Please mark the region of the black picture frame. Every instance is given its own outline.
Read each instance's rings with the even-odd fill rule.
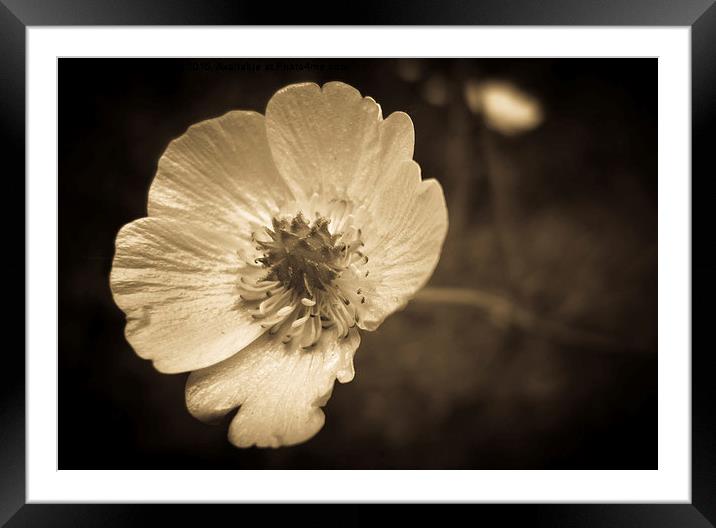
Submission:
[[[698,280],[698,288],[692,286],[692,336],[705,336],[708,300],[715,294],[712,267],[695,243],[699,234],[703,240],[709,230],[706,203],[711,195],[705,185],[714,178],[710,138],[716,136],[714,126],[716,74],[716,7],[713,0],[633,0],[629,2],[614,0],[494,0],[477,2],[420,0],[410,3],[364,1],[352,11],[339,3],[320,2],[289,4],[278,7],[263,3],[221,0],[202,2],[198,0],[128,0],[121,3],[108,0],[0,0],[0,82],[1,146],[8,204],[20,208],[4,207],[5,224],[15,237],[5,242],[16,258],[2,260],[6,276],[16,277],[6,285],[20,289],[25,268],[24,231],[17,228],[18,218],[24,218],[25,132],[25,38],[27,26],[64,25],[185,25],[312,24],[341,25],[544,25],[687,26],[691,27],[692,78],[692,282]],[[690,504],[476,505],[467,515],[475,520],[499,519],[500,526],[526,522],[534,526],[676,526],[681,527],[716,526],[716,431],[711,403],[716,400],[714,353],[705,346],[692,346],[692,500]],[[206,518],[206,509],[251,508],[247,506],[201,506],[199,512],[182,507],[133,505],[53,505],[25,504],[25,348],[7,343],[3,352],[4,381],[0,384],[0,522],[12,526],[119,526],[140,524],[150,518],[149,508],[169,525],[171,516],[193,525]],[[370,518],[384,515],[371,506],[352,505],[339,514],[323,509],[304,508],[284,514],[285,508],[276,509],[272,515],[309,519],[312,525],[339,522],[351,525],[368,523]],[[26,313],[15,307],[5,321],[7,329],[21,328]],[[14,187],[22,189],[23,200],[14,195]],[[425,521],[425,510],[417,513]],[[436,514],[444,521],[444,511]]]

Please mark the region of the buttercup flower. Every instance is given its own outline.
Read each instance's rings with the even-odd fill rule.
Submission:
[[[480,83],[470,80],[465,84],[464,95],[468,106],[473,113],[483,114],[488,127],[507,136],[514,136],[532,130],[541,124],[544,118],[542,108],[538,100],[510,83],[503,81],[487,81]]]
[[[185,134],[171,142],[162,156],[148,196],[148,216],[125,225],[118,234],[110,282],[116,304],[127,314],[126,338],[140,357],[152,360],[155,367],[165,373],[192,371],[186,386],[186,405],[194,417],[210,422],[240,407],[229,428],[229,440],[239,447],[290,445],[306,441],[318,432],[326,419],[321,409],[331,395],[335,379],[343,383],[354,379],[353,356],[360,341],[359,330],[375,330],[389,314],[401,308],[426,282],[436,266],[447,229],[447,212],[441,186],[434,179],[422,180],[419,165],[413,160],[414,132],[410,117],[397,111],[384,120],[378,103],[344,83],[332,82],[321,87],[310,83],[292,85],[278,91],[267,104],[266,116],[250,111],[235,111],[191,126]]]

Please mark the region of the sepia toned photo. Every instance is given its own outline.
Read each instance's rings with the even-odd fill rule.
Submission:
[[[419,59],[251,59],[60,59],[58,63],[59,469],[657,469],[657,59]]]

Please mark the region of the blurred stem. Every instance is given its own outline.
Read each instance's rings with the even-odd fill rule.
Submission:
[[[516,266],[515,249],[517,245],[512,229],[513,210],[510,198],[512,194],[511,185],[511,174],[499,155],[496,143],[497,136],[481,121],[480,126],[480,147],[477,153],[481,156],[487,178],[491,201],[491,207],[494,231],[500,256],[503,262],[509,289],[513,297],[521,296],[522,291],[520,287],[519,276]]]
[[[452,288],[426,287],[419,291],[414,298],[414,302],[437,304],[447,304],[467,306],[480,310],[487,314],[492,322],[498,326],[504,328],[514,325],[524,330],[563,344],[581,346],[605,350],[626,349],[644,351],[641,347],[630,345],[601,334],[585,330],[575,328],[542,318],[531,312],[515,304],[510,300],[504,297],[475,289],[463,288]]]

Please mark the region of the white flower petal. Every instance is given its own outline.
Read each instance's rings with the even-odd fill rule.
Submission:
[[[275,336],[265,335],[234,356],[216,365],[192,373],[187,381],[186,394],[187,407],[192,414],[201,420],[212,421],[237,407],[241,407],[229,427],[229,440],[238,447],[292,445],[308,440],[318,432],[324,424],[325,416],[320,408],[330,398],[335,378],[344,383],[352,380],[354,373],[352,359],[361,339],[354,329],[346,339],[337,339],[335,331],[327,332],[315,348],[308,350],[287,349]]]
[[[355,180],[350,183],[348,195],[358,203],[370,204],[374,198],[379,197],[379,190],[381,186],[388,186],[399,177],[402,163],[412,159],[415,140],[414,129],[411,118],[405,112],[394,112],[379,124],[379,140],[380,144],[376,167],[368,176],[367,180],[361,181]]]
[[[237,287],[239,262],[237,252],[246,242],[215,231],[206,230],[202,226],[169,219],[148,217],[140,219],[124,226],[116,238],[116,249],[110,280],[115,302],[127,314],[126,338],[140,357],[153,360],[155,367],[162,372],[179,372],[206,367],[231,356],[256,339],[264,331],[239,304]]]
[[[321,87],[312,83],[294,84],[279,90],[267,104],[266,121],[269,144],[277,167],[295,194],[309,197],[314,193],[342,198],[353,181],[365,185],[374,177],[380,150],[379,126],[382,120],[381,107],[371,98],[363,98],[355,88],[340,82],[330,82]]]
[[[259,113],[243,111],[232,111],[220,117],[203,121],[189,127],[185,134],[170,143],[159,161],[157,173],[150,189],[148,203],[149,216],[167,217],[204,223],[231,232],[242,228],[249,234],[253,223],[266,223],[282,202],[293,198],[275,167],[266,137],[265,118]]]
[[[444,195],[440,184],[434,179],[422,180],[418,164],[412,161],[401,162],[396,179],[380,181],[372,208],[373,221],[370,229],[365,230],[365,253],[371,257],[367,265],[370,275],[363,280],[368,284],[365,289],[370,292],[365,303],[360,305],[361,315],[360,327],[369,330],[377,328],[387,315],[400,308],[428,281],[437,264],[448,227],[448,218]]]

